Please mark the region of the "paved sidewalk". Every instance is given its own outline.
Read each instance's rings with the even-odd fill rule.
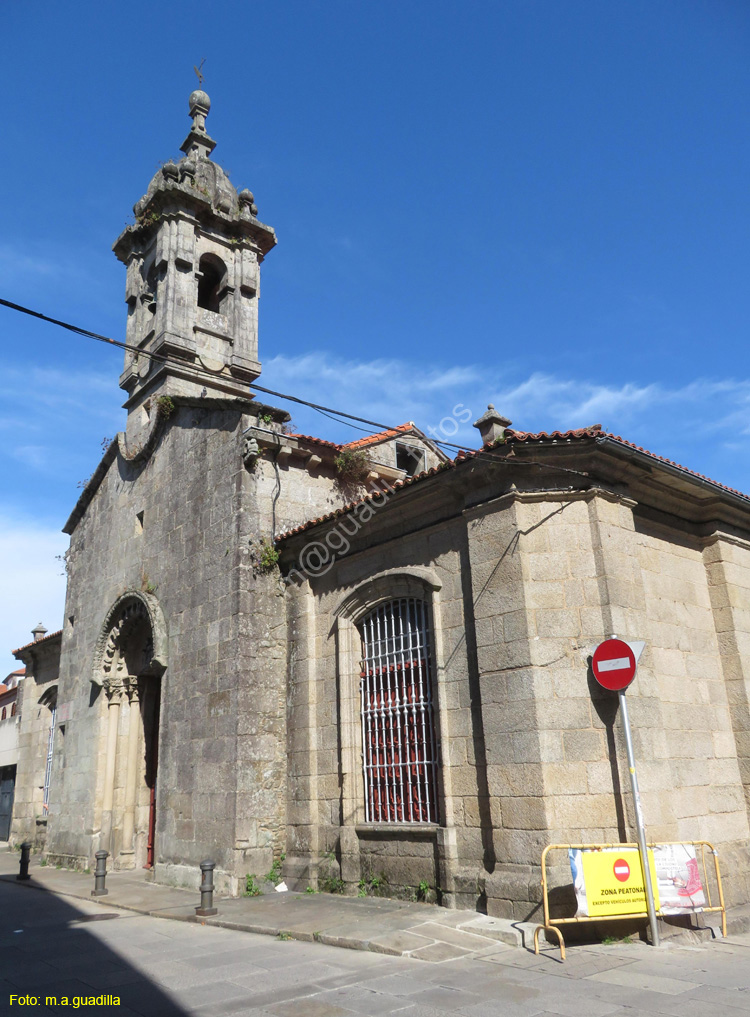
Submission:
[[[535,923],[512,922],[466,910],[450,910],[433,905],[370,897],[360,899],[325,893],[271,892],[255,897],[213,897],[219,913],[211,918],[196,918],[195,911],[200,899],[199,892],[148,882],[142,869],[108,873],[106,883],[109,895],[98,899],[102,905],[118,907],[144,915],[326,945],[435,962],[472,958],[484,958],[509,947],[532,947]],[[39,865],[39,858],[32,858],[29,882],[16,883],[20,854],[8,849],[0,852],[0,880],[11,881],[26,889],[40,889],[91,902],[94,875]],[[750,930],[750,907],[737,908],[729,917],[728,932],[737,934]],[[662,936],[693,944],[698,937],[683,930],[662,928]],[[712,916],[713,928],[702,929],[701,938],[707,941],[718,933],[716,916]],[[542,948],[559,956],[558,948],[541,939]]]
[[[256,897],[213,897],[220,914],[214,917],[197,919],[194,911],[200,900],[197,892],[147,882],[142,871],[109,872],[106,882],[108,895],[98,900],[103,907],[114,906],[143,914],[304,941],[436,962],[482,956],[523,944],[524,934],[534,928],[465,910],[451,910],[430,905],[379,898],[356,898],[320,893],[273,892]],[[41,865],[33,858],[28,882],[16,884],[30,890],[42,889],[82,900],[92,901],[93,875]],[[0,852],[0,879],[15,882],[19,861],[18,852]]]
[[[110,906],[105,898],[74,899],[63,893],[30,889],[12,878],[0,878],[0,1017],[10,1017],[19,1012],[18,995],[30,994],[29,1012],[45,1016],[87,1004],[86,1012],[124,1017],[400,1017],[714,1017],[747,1017],[750,1012],[750,935],[732,937],[704,946],[675,945],[657,951],[641,943],[573,947],[565,964],[554,949],[539,955],[497,944],[495,951],[432,964],[360,950],[339,950],[317,943],[286,941],[183,921],[165,921]]]

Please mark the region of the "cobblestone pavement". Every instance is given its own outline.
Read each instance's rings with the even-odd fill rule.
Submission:
[[[750,934],[745,934],[699,946],[671,946],[657,951],[641,944],[571,948],[565,964],[551,948],[538,958],[527,951],[498,944],[484,953],[440,963],[268,937],[234,930],[160,919],[113,907],[105,900],[87,901],[6,881],[0,881],[0,979],[0,1014],[71,1012],[74,997],[100,997],[82,1012],[121,1017],[184,1017],[192,1015],[251,1017],[357,1017],[397,1014],[401,1017],[525,1017],[548,1014],[566,1017],[616,1017],[650,1015],[746,1017],[750,1012]],[[36,997],[22,1008],[10,995]],[[56,1006],[46,1005],[49,995],[59,1000]]]

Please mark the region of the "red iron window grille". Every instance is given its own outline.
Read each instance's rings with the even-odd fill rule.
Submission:
[[[414,598],[404,598],[382,604],[369,613],[360,624],[362,651],[360,686],[366,821],[389,823],[437,823],[437,742],[435,734],[432,697],[432,665],[429,617],[426,603]]]

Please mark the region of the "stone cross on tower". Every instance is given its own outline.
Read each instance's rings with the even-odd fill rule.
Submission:
[[[167,161],[154,176],[145,195],[134,205],[135,224],[126,228],[114,244],[114,253],[127,267],[126,300],[128,307],[127,342],[140,352],[127,351],[120,386],[127,392],[128,438],[138,440],[148,427],[154,396],[181,395],[249,396],[248,386],[259,375],[257,302],[259,293],[259,265],[277,240],[272,228],[259,222],[252,192],[244,189],[238,193],[221,167],[210,159],[216,143],[205,130],[211,103],[208,95],[200,88],[189,96],[191,128],[181,147],[184,157],[178,162]]]

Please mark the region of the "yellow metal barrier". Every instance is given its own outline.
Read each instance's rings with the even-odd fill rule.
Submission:
[[[638,843],[579,844],[553,844],[545,847],[541,856],[544,920],[544,924],[537,926],[534,932],[534,953],[539,955],[539,934],[543,931],[554,933],[558,938],[561,954],[561,960],[565,960],[565,945],[562,933],[558,925],[600,921],[648,918],[648,911],[598,916],[582,916],[566,918],[550,918],[546,866],[548,852],[555,850],[571,850],[638,849]],[[727,936],[726,912],[717,850],[707,840],[692,841],[649,843],[648,848],[677,844],[700,847],[704,879],[703,886],[709,904],[700,908],[700,913],[720,911],[721,915],[722,935]],[[719,904],[713,906],[706,865],[706,850],[713,856]],[[657,911],[657,917],[672,917]]]

